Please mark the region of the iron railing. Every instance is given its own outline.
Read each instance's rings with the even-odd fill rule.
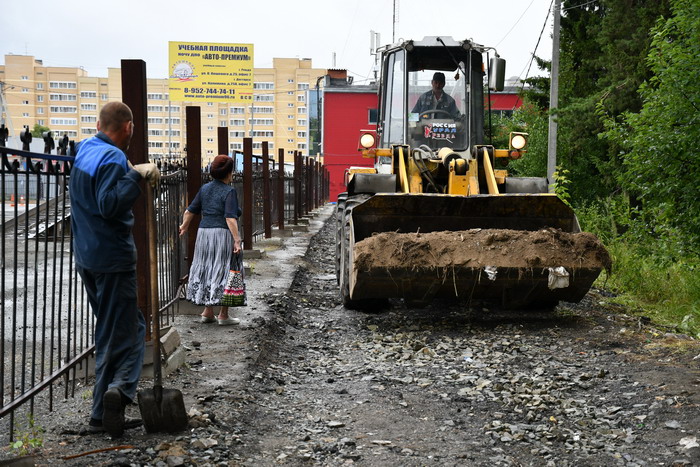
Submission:
[[[73,157],[55,156],[0,147],[0,211],[2,222],[0,229],[0,292],[2,297],[0,313],[0,444],[11,441],[18,416],[36,417],[52,411],[55,399],[73,397],[79,385],[86,388],[94,362],[94,318],[73,260],[68,183]],[[187,204],[187,176],[185,164],[161,164],[162,179],[154,197],[158,236],[157,246],[159,305],[162,325],[170,324],[188,272],[186,257],[187,244],[177,231]],[[269,192],[265,194],[262,172],[258,166],[253,166],[253,191],[249,194],[243,191],[243,173],[235,173],[233,182],[242,207],[246,196],[253,196],[253,242],[264,234],[264,198],[272,199],[270,216],[274,225],[282,208],[285,222],[313,209],[313,201],[304,196],[295,197],[295,186],[307,192],[310,172],[286,173],[277,169],[270,172]],[[284,177],[284,203],[280,206],[277,195],[280,176]],[[208,173],[202,172],[201,182],[209,181]]]

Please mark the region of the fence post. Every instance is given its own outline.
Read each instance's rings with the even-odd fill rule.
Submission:
[[[227,127],[217,127],[217,137],[218,155],[228,155],[229,153],[228,144],[229,146],[228,139],[228,131]]]
[[[284,152],[284,148],[279,148],[278,151],[278,191],[277,201],[278,207],[278,230],[284,230],[285,210],[285,175]]]
[[[248,137],[243,139],[243,192],[244,199],[243,214],[243,236],[244,250],[252,250],[253,234],[253,195],[253,166],[252,143],[252,138]]]
[[[193,200],[201,187],[202,179],[201,150],[201,109],[197,106],[186,106],[186,128],[187,134],[186,138],[187,158],[187,197],[186,204],[189,205]],[[200,216],[195,216],[190,224],[188,231],[187,252],[186,260],[188,268],[191,264],[194,256],[194,251],[198,227],[200,220]]]
[[[293,177],[294,184],[294,212],[293,221],[294,225],[298,225],[298,221],[300,216],[301,206],[301,163],[299,151],[294,150],[294,179]]]
[[[305,215],[308,215],[312,208],[313,190],[313,175],[312,166],[313,160],[309,155],[306,161],[306,185],[307,189],[305,195],[306,200],[305,205]]]
[[[267,141],[263,141],[262,144],[263,170],[263,212],[264,234],[265,238],[272,238],[271,205],[270,173],[269,164],[269,149]]]
[[[122,100],[132,110],[134,127],[132,139],[126,152],[129,160],[134,165],[148,162],[147,93],[146,63],[142,60],[121,60],[122,71],[121,76]],[[134,222],[132,232],[137,252],[137,303],[147,323],[151,322],[149,302],[150,295],[150,261],[156,261],[156,258],[150,258],[148,237],[147,206],[147,197],[142,193],[133,206]],[[146,340],[151,340],[151,329],[150,323],[147,328]],[[141,182],[142,189],[146,186]]]

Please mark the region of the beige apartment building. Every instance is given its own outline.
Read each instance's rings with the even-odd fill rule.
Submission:
[[[312,68],[311,59],[274,58],[272,68],[254,68],[254,99],[252,104],[234,104],[218,102],[174,102],[169,100],[167,79],[147,79],[147,104],[149,156],[152,160],[183,157],[186,143],[185,107],[194,105],[201,107],[202,163],[206,165],[217,155],[217,127],[228,127],[230,151],[242,151],[244,137],[252,137],[254,152],[259,154],[262,142],[267,140],[271,153],[276,154],[278,148],[284,148],[287,155],[299,150],[304,155],[309,155],[309,90],[315,88],[318,78],[326,75],[327,70]],[[109,101],[121,100],[121,68],[108,68],[108,77],[90,77],[84,69],[76,67],[48,67],[32,56],[18,55],[5,55],[4,65],[0,65],[0,90],[5,108],[0,116],[16,137],[26,125],[31,129],[37,124],[50,128],[57,140],[65,134],[76,142],[95,134],[97,118],[101,107]]]

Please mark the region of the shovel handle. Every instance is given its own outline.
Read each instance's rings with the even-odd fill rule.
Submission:
[[[147,182],[147,205],[146,209],[147,217],[147,225],[149,245],[150,287],[150,304],[152,323],[153,355],[154,383],[156,387],[162,386],[160,343],[159,305],[158,282],[157,237],[154,203],[154,189],[151,184]]]

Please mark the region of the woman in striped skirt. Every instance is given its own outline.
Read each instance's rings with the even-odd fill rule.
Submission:
[[[213,180],[203,186],[185,212],[179,230],[181,236],[187,231],[190,223],[195,215],[202,215],[198,230],[193,260],[190,270],[187,291],[187,298],[194,303],[205,307],[201,317],[201,322],[206,323],[218,322],[219,325],[228,325],[239,324],[239,319],[228,316],[228,307],[221,305],[219,314],[215,316],[214,307],[219,305],[226,283],[233,255],[241,253],[241,242],[237,221],[241,213],[235,188],[230,185],[233,175],[233,160],[225,155],[218,155],[210,166],[210,174]]]

